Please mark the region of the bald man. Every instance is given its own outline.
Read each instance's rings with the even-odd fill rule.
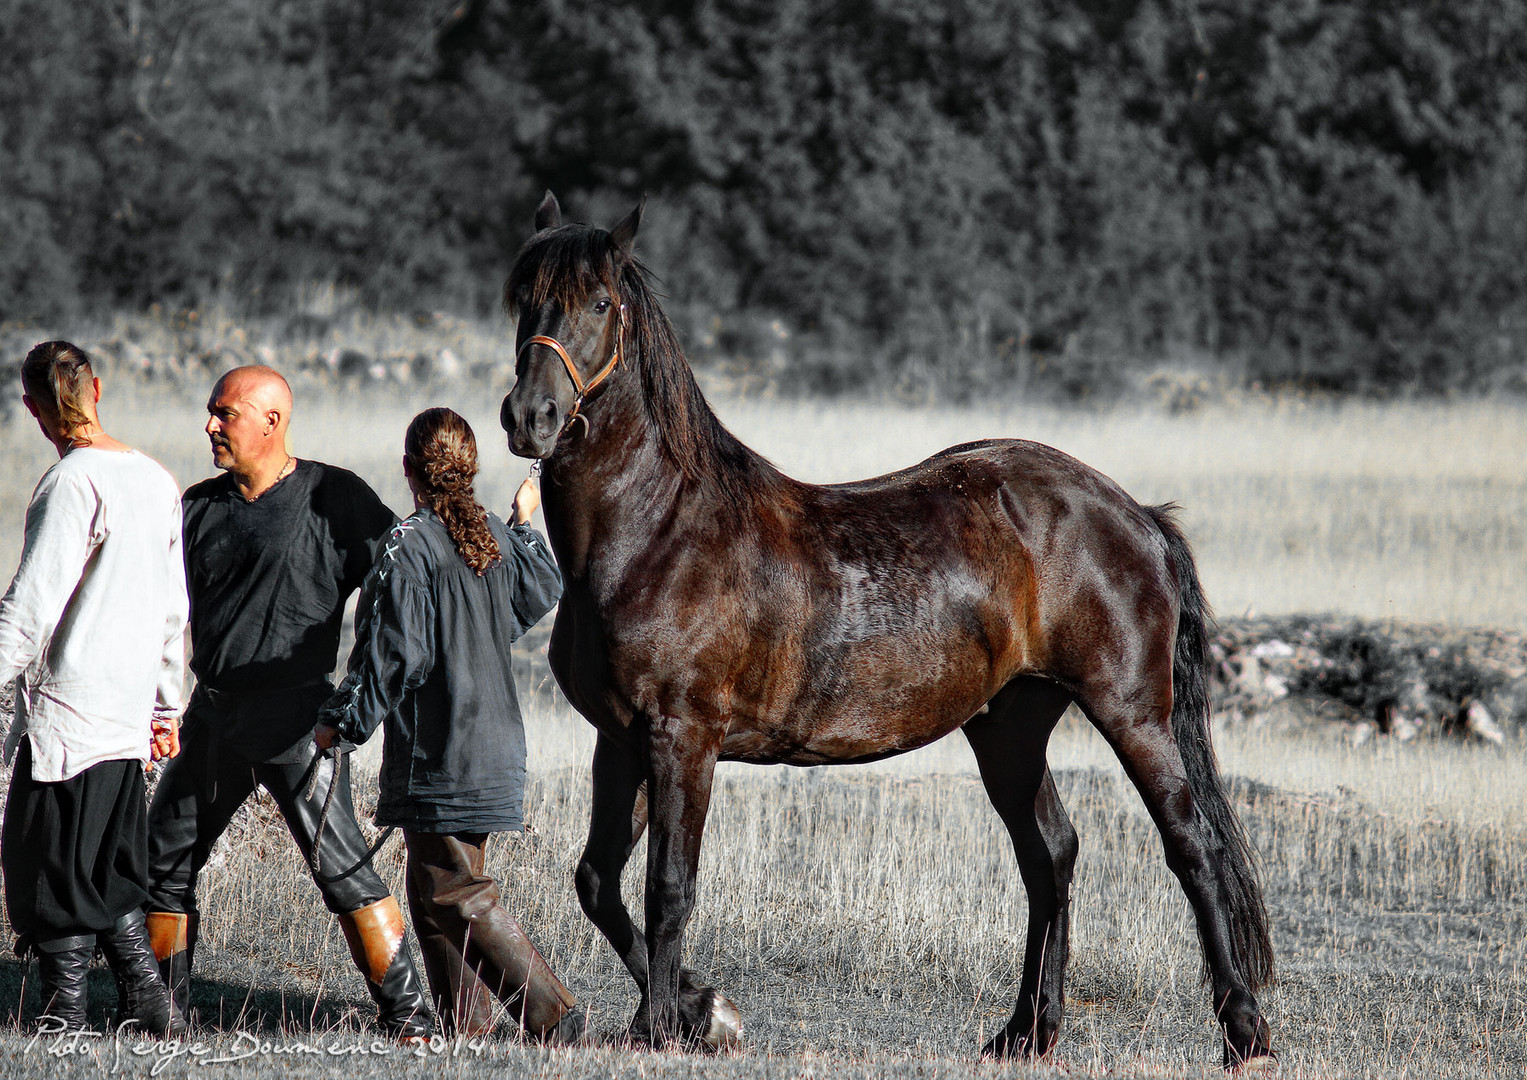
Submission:
[[[319,755],[312,736],[318,708],[331,693],[345,603],[362,582],[396,520],[365,482],[347,470],[291,456],[287,439],[293,396],[283,376],[267,367],[241,367],[224,374],[211,392],[206,430],[219,476],[198,483],[184,493],[184,548],[190,608],[191,668],[198,680],[181,729],[181,754],[167,765],[149,809],[149,931],[165,980],[183,1011],[188,1005],[190,970],[198,933],[197,876],[234,813],[259,784],[272,795],[305,857],[318,842],[318,884],[326,906],[340,918],[347,941],[375,1002],[381,1028],[403,1040],[427,1036],[432,1028],[422,988],[406,947],[400,908],[366,858],[366,845],[354,817],[346,759]]]

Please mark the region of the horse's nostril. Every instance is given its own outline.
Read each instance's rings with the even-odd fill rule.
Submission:
[[[515,420],[510,396],[506,395],[502,402],[499,417],[499,421],[502,429],[512,436],[517,426]]]
[[[538,436],[543,439],[548,438],[557,430],[559,416],[559,412],[556,402],[552,399],[547,399],[535,410],[533,426]]]

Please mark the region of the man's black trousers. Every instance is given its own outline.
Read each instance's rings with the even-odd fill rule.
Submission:
[[[391,894],[365,857],[368,848],[354,815],[347,756],[334,757],[321,757],[309,739],[282,756],[282,762],[251,762],[226,745],[208,723],[189,723],[182,731],[182,752],[167,763],[149,808],[149,910],[197,914],[196,881],[214,846],[243,802],[261,785],[272,795],[301,851],[311,867],[311,852],[331,783],[338,783],[322,830],[318,884],[326,907],[336,914],[350,914]],[[319,774],[316,785],[311,784],[315,760]]]

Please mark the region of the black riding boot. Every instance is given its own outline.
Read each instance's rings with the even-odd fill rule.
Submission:
[[[38,1019],[50,1031],[60,1030],[75,1031],[87,1028],[87,972],[95,951],[96,934],[85,934],[34,942],[34,947],[38,961],[42,1007]]]
[[[135,909],[118,919],[111,929],[98,935],[101,948],[115,977],[118,997],[116,1027],[129,1023],[137,1030],[154,1036],[179,1039],[187,1034],[187,1024],[161,977],[158,963],[151,945],[143,911]]]
[[[355,961],[365,978],[368,990],[378,1007],[378,1022],[384,1031],[401,1040],[425,1038],[434,1033],[434,1026],[418,976],[404,942],[405,933],[401,912],[395,899],[389,896],[358,910],[340,916],[341,925]]]

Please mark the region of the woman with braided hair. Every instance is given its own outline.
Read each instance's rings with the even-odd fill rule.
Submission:
[[[529,1036],[551,1042],[577,1041],[583,1035],[584,1013],[501,903],[498,886],[483,870],[488,833],[521,828],[526,745],[509,654],[510,645],[553,606],[561,596],[561,577],[545,542],[527,523],[540,498],[531,479],[516,494],[513,528],[479,505],[472,486],[478,467],[475,439],[467,421],[449,409],[433,408],[415,416],[405,436],[403,468],[414,498],[415,512],[395,527],[361,591],[348,676],[321,712],[315,737],[321,747],[365,741],[379,725],[385,731],[376,822],[402,828],[407,852],[407,895],[441,1029],[448,1034],[477,1035],[493,1028],[492,996],[498,999]]]

